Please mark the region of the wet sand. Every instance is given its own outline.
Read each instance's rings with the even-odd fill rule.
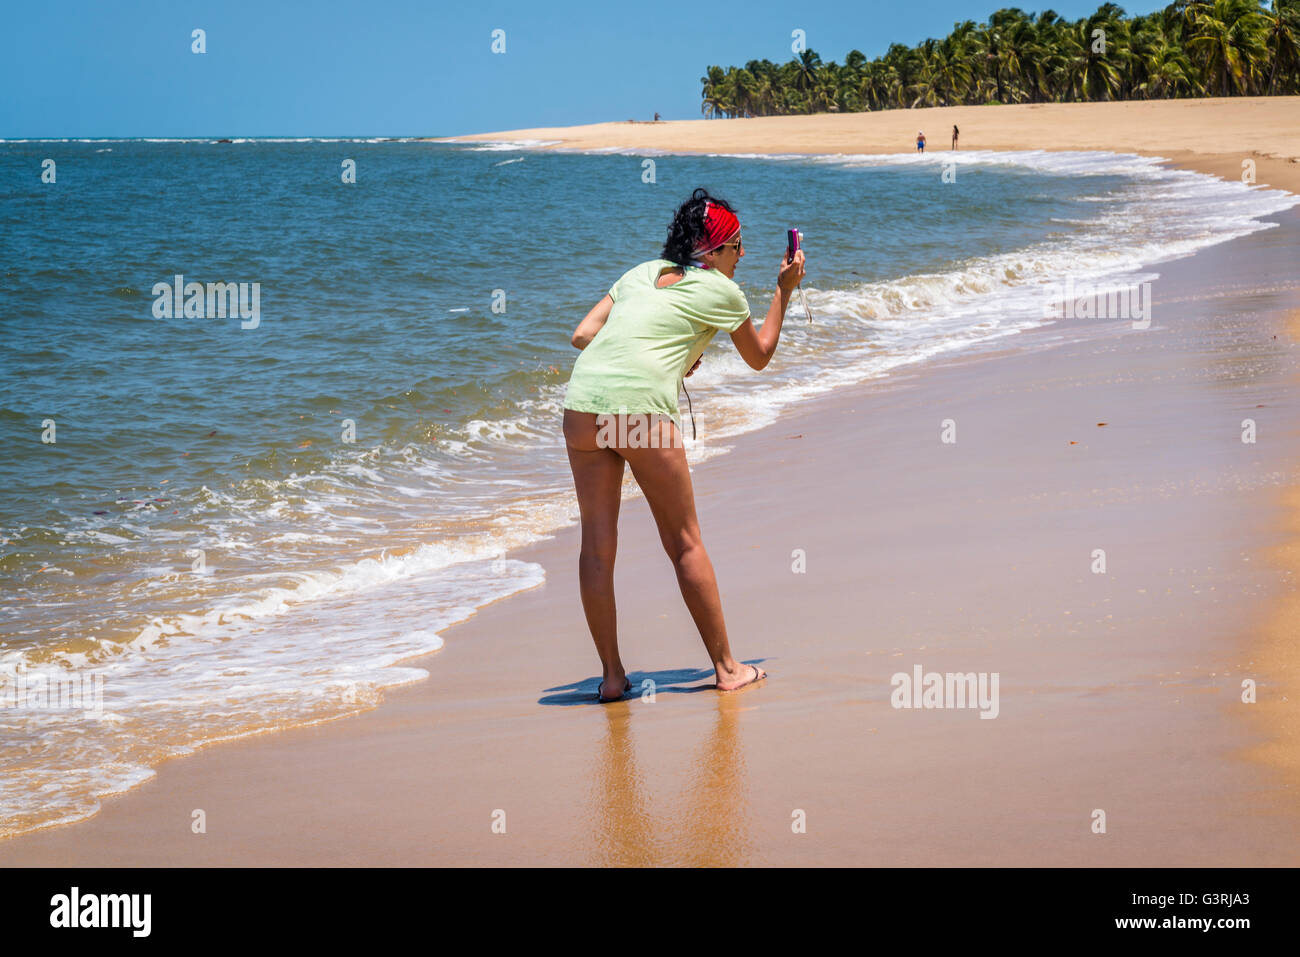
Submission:
[[[443,633],[445,648],[421,660],[430,680],[390,692],[378,709],[348,719],[219,745],[162,765],[152,782],[106,803],[94,819],[0,841],[0,865],[1188,865],[1296,865],[1300,860],[1294,637],[1300,403],[1296,391],[1298,344],[1286,332],[1300,298],[1295,262],[1300,216],[1292,209],[1271,229],[1157,268],[1151,329],[1109,320],[1070,320],[1010,339],[1001,352],[936,361],[808,403],[694,469],[697,502],[737,657],[762,663],[772,677],[736,695],[719,695],[642,498],[624,502],[617,579],[622,653],[637,686],[651,680],[656,694],[602,707],[592,701],[599,670],[577,596],[577,529],[510,555],[545,567],[545,584],[495,604]],[[999,674],[999,716],[986,721],[973,709],[895,709],[890,702],[892,675],[922,670]],[[1258,705],[1240,701],[1245,678],[1258,681]],[[1259,424],[1256,444],[1240,441],[1245,417]],[[940,442],[942,420],[956,421],[957,443]],[[191,833],[193,810],[206,812],[206,834]],[[1107,573],[1094,575],[1095,549],[1106,550]],[[791,571],[796,549],[806,554],[806,572]],[[1093,833],[1096,810],[1105,811],[1106,833]]]

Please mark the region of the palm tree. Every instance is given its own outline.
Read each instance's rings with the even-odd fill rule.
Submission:
[[[801,95],[805,104],[810,104],[817,84],[817,71],[823,66],[820,56],[810,49],[806,49],[800,53],[796,63],[797,69],[794,79],[795,88]]]
[[[855,49],[846,54],[845,63],[839,81],[841,92],[841,106],[846,111],[861,111],[870,109],[870,105],[861,93],[866,70],[870,62],[863,53]]]
[[[1263,38],[1268,23],[1253,0],[1213,0],[1189,4],[1185,11],[1192,31],[1187,46],[1201,61],[1207,87],[1217,85],[1221,96],[1248,92],[1265,49]]]
[[[919,77],[913,86],[911,106],[940,106],[953,105],[962,102],[970,85],[970,68],[964,56],[959,51],[956,43],[949,37],[942,41],[929,40],[923,43],[920,51],[922,60]]]
[[[811,49],[782,64],[752,59],[741,68],[710,66],[702,79],[702,112],[709,117],[855,111],[965,104],[1161,98],[1212,95],[1300,93],[1300,0],[1175,0],[1166,7],[1145,16],[1128,17],[1118,5],[1105,1],[1092,15],[1070,22],[1049,9],[1031,17],[1018,7],[996,10],[983,25],[969,20],[957,23],[944,39],[927,39],[913,48],[896,42],[874,61],[853,49],[842,66],[824,61]],[[1104,48],[1093,35],[1104,30]]]
[[[1104,39],[1104,43],[1090,42],[1089,51],[1094,59],[1102,60],[1113,68],[1113,83],[1107,81],[1105,99],[1124,98],[1130,95],[1133,84],[1132,73],[1134,63],[1130,25],[1124,18],[1124,11],[1114,3],[1105,2],[1087,19],[1089,38]],[[1104,72],[1099,64],[1092,64],[1091,71],[1095,76]]]
[[[748,117],[754,115],[755,97],[757,90],[757,84],[753,75],[743,68],[734,72],[731,76],[731,84],[733,92],[733,105],[732,112],[734,116]]]
[[[1185,52],[1175,46],[1166,44],[1156,50],[1148,64],[1148,88],[1151,95],[1156,96],[1173,97],[1191,95],[1199,95],[1204,91],[1196,76],[1190,60]]]
[[[884,76],[884,69],[878,61],[873,61],[864,67],[857,84],[857,92],[859,100],[865,110],[879,110],[885,108],[886,98]]]
[[[966,20],[956,24],[946,40],[951,42],[952,57],[964,64],[963,77],[960,86],[961,103],[978,102],[978,87],[983,78],[982,65],[984,52],[983,37],[974,21]]]
[[[702,113],[708,118],[713,118],[730,115],[726,105],[729,98],[729,92],[726,88],[727,84],[727,75],[721,66],[709,66],[706,70],[706,75],[700,79],[703,86],[702,95]]]
[[[1292,81],[1284,87],[1293,91],[1300,90],[1300,4],[1294,2],[1289,6],[1283,6],[1280,0],[1273,0],[1272,9],[1264,16],[1267,37],[1265,41],[1271,63],[1266,93],[1274,95],[1279,70]]]
[[[954,33],[942,41],[937,48],[934,71],[947,104],[958,104],[964,102],[971,84],[971,70],[968,58],[966,41],[961,35]]]
[[[1061,37],[1063,30],[1069,25],[1051,9],[1038,14],[1033,24],[1036,52],[1030,70],[1030,98],[1037,103],[1059,99],[1059,88],[1066,64]]]
[[[1032,21],[1019,9],[998,12],[1007,15],[1000,27],[1002,33],[1001,54],[1000,60],[1010,92],[1012,102],[1019,102],[1030,98],[1030,90],[1037,86],[1034,77],[1034,65],[1040,54],[1037,44],[1037,35]]]
[[[985,65],[994,82],[997,102],[1014,102],[1019,99],[1020,82],[1024,58],[1032,46],[1033,30],[1026,14],[1017,7],[995,11],[982,31]]]
[[[1061,39],[1065,62],[1065,90],[1061,99],[1091,101],[1112,99],[1121,86],[1121,76],[1116,64],[1105,54],[1094,50],[1093,24],[1088,20],[1081,20],[1071,26],[1062,33]]]
[[[750,112],[758,116],[771,115],[778,112],[777,107],[779,81],[776,79],[777,65],[768,60],[752,60],[745,64],[745,72],[754,79],[749,87],[751,95],[749,106]]]

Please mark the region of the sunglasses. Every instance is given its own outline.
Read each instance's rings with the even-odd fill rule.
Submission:
[[[730,247],[743,248],[743,242],[741,237],[738,235],[736,240],[732,242],[722,244],[719,248],[725,248]]]

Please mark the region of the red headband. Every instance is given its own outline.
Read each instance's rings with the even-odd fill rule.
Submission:
[[[740,231],[739,219],[730,211],[709,201],[706,205],[705,220],[705,230],[706,234],[694,251],[694,255],[698,256],[718,248]]]

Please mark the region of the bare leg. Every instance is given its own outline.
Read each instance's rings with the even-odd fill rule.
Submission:
[[[603,681],[599,692],[606,697],[615,697],[624,688],[626,675],[618,650],[613,572],[617,545],[617,526],[625,461],[614,449],[598,447],[596,443],[596,415],[564,410],[564,432],[581,515],[581,547],[579,565],[580,590],[585,616],[603,668]]]
[[[635,478],[644,493],[658,528],[663,545],[675,568],[681,593],[713,663],[719,690],[730,690],[763,674],[756,666],[741,664],[731,654],[714,570],[702,541],[695,508],[692,485],[684,449],[675,425],[666,419],[657,426],[660,430],[659,448],[624,448],[619,450],[631,466]]]

